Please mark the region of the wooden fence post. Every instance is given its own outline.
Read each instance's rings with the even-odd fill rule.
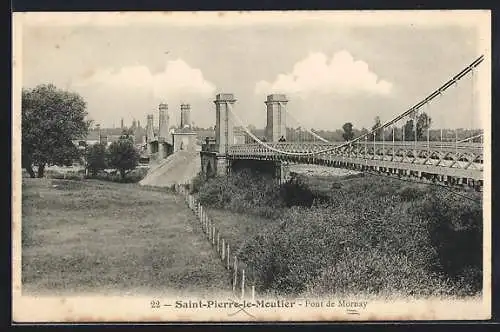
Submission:
[[[241,296],[242,300],[244,298],[245,288],[245,269],[242,269],[242,274],[241,291]]]
[[[206,230],[207,239],[210,240],[211,225],[211,221],[210,218],[207,222],[207,232]]]
[[[221,254],[221,258],[223,263],[224,263],[225,255],[225,241],[223,237],[222,239]]]
[[[212,245],[215,245],[215,234],[216,230],[214,225],[213,227],[212,240]]]
[[[220,253],[219,247],[220,241],[220,232],[217,232],[217,245],[216,249],[217,253]]]
[[[237,256],[234,256],[234,260],[233,277],[233,293],[234,293],[236,289],[237,277]]]

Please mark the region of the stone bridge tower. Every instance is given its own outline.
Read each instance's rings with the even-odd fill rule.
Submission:
[[[229,146],[234,144],[234,118],[228,108],[233,106],[236,101],[233,94],[225,93],[221,93],[216,95],[214,102],[216,106],[216,114],[215,137],[216,140],[217,152],[221,154],[226,154]]]
[[[266,137],[267,141],[272,142],[277,142],[283,136],[286,140],[286,105],[288,101],[284,94],[272,94],[267,96],[267,100],[264,102],[267,106],[267,116]]]
[[[190,105],[188,104],[181,104],[181,119],[180,128],[182,129],[186,127],[186,126],[191,127],[190,112]]]

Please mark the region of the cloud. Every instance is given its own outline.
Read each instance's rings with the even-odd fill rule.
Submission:
[[[311,53],[304,59],[295,64],[291,73],[278,75],[272,84],[264,80],[258,82],[255,87],[255,93],[259,94],[278,93],[284,93],[297,95],[304,97],[313,94],[330,94],[334,93],[348,95],[363,93],[382,95],[389,95],[392,89],[392,83],[381,79],[369,69],[368,64],[363,61],[355,60],[349,52],[344,50],[334,54],[332,58],[328,59],[326,55],[322,53]]]
[[[142,65],[123,67],[119,70],[105,69],[95,72],[87,73],[74,85],[79,86],[93,86],[98,85],[120,91],[129,90],[147,90],[153,93],[155,98],[182,98],[188,96],[193,96],[206,97],[214,95],[216,88],[214,84],[205,79],[201,70],[191,67],[181,59],[168,61],[162,71],[153,74],[148,67]]]

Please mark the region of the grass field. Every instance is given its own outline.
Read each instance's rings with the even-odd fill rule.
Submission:
[[[263,232],[272,225],[274,221],[263,217],[250,214],[246,214],[234,212],[228,210],[209,208],[206,210],[215,227],[219,230],[222,237],[229,241],[231,248],[231,252],[235,254],[246,245],[246,242],[252,239],[258,234]]]
[[[120,184],[93,180],[76,181],[37,179],[23,179],[22,196],[22,273],[23,294],[64,294],[71,293],[128,294],[185,295],[191,293],[201,296],[229,291],[229,274],[224,269],[213,250],[204,238],[192,214],[179,196],[175,196],[164,189],[145,188],[135,184]]]

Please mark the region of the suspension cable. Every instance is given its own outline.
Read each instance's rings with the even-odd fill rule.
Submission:
[[[297,153],[284,151],[274,148],[263,142],[250,132],[249,131],[238,116],[232,111],[232,107],[228,102],[227,104],[230,111],[239,122],[244,129],[256,142],[270,150],[283,154],[290,155],[298,155],[302,156],[322,154],[343,148],[357,142],[365,137],[375,133],[376,131],[391,125],[397,122],[403,118],[413,113],[416,114],[421,107],[438,96],[460,80],[484,60],[484,55],[481,55],[468,66],[462,70],[441,86],[419,102],[411,107],[407,110],[386,123],[382,124],[368,132],[359,136],[351,141],[332,147],[312,152]]]
[[[330,143],[330,142],[321,136],[313,132],[312,130],[305,127],[305,130],[311,134],[316,138],[326,143]],[[303,126],[301,122],[295,117],[293,116],[291,112],[287,111],[286,111],[288,116],[292,118],[298,124],[299,124],[301,128]],[[281,105],[281,102],[278,103]]]
[[[483,133],[480,133],[480,134],[472,136],[462,140],[456,142],[459,143],[460,143],[475,139],[476,138],[483,137]]]

